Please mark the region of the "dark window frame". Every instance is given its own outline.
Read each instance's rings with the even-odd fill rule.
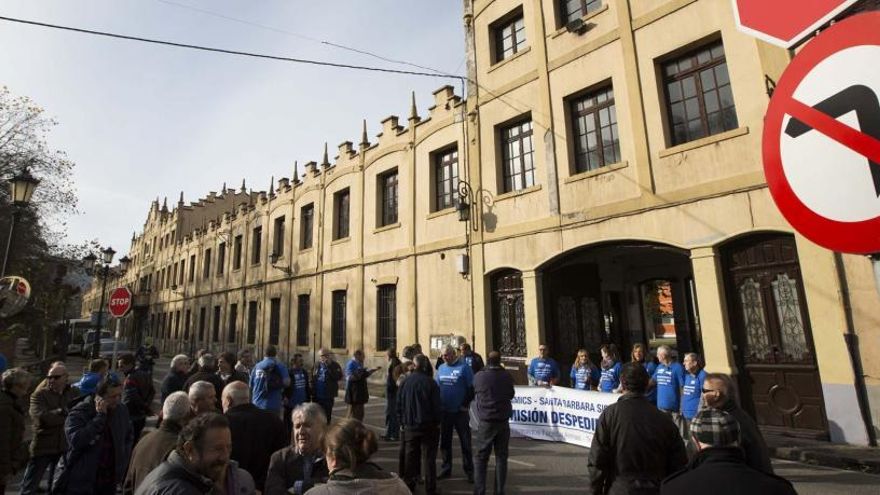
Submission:
[[[398,213],[399,209],[399,176],[397,168],[393,168],[379,175],[378,179],[380,204],[379,227],[389,226],[398,223],[399,219]]]
[[[439,150],[433,154],[433,159],[432,161],[434,168],[433,178],[434,182],[434,212],[452,208],[457,204],[458,198],[459,175],[458,144]]]
[[[314,240],[314,203],[310,203],[300,208],[300,249],[303,250],[312,248]]]
[[[331,292],[331,304],[332,308],[331,325],[331,347],[335,349],[345,349],[347,341],[347,320],[346,316],[347,310],[347,290],[337,290]]]
[[[252,238],[251,261],[251,265],[257,265],[261,263],[262,257],[262,226],[257,226],[252,229]]]
[[[386,284],[377,286],[377,298],[376,305],[377,309],[376,332],[376,347],[377,351],[385,351],[391,348],[396,348],[397,340],[397,314],[396,285],[392,284]]]
[[[233,244],[233,257],[232,270],[239,270],[241,267],[241,262],[243,246],[243,235],[240,234],[234,237]]]
[[[248,301],[247,337],[245,342],[249,345],[253,345],[256,340],[258,321],[258,301]]]
[[[527,189],[535,185],[535,173],[533,127],[533,123],[530,116],[499,126],[498,137],[501,150],[501,193],[507,193]],[[515,147],[518,154],[514,156],[510,155],[510,147]],[[520,187],[517,187],[516,177],[520,179]]]
[[[238,313],[238,303],[231,303],[228,310],[227,319],[227,334],[226,343],[234,343],[236,339],[237,323]]]
[[[284,254],[284,238],[286,227],[286,216],[282,215],[283,216],[277,217],[273,220],[273,238],[272,253],[278,257],[282,257]]]
[[[204,251],[203,264],[203,278],[207,279],[211,276],[211,271],[212,249],[208,248]]]
[[[194,254],[190,256],[190,264],[189,269],[190,267],[189,276],[189,282],[194,282],[195,278],[196,259],[196,255]]]
[[[560,23],[559,28],[564,27],[570,22],[577,20],[602,8],[603,4],[602,0],[559,0],[557,4],[559,9],[559,19]],[[576,5],[576,9],[570,9],[570,5]]]
[[[304,347],[309,345],[310,294],[301,294],[297,296],[297,316],[296,339],[296,345]]]
[[[215,305],[213,309],[212,335],[212,342],[216,343],[220,341],[221,314],[221,305]]]
[[[224,274],[225,268],[226,247],[226,243],[224,241],[218,245],[217,258],[217,276],[221,276]]]
[[[334,240],[344,239],[350,237],[350,209],[351,195],[349,187],[334,193],[334,212],[333,235]]]
[[[490,27],[492,40],[493,53],[492,61],[494,65],[510,58],[524,50],[528,47],[528,38],[525,32],[525,27],[524,16],[522,6],[519,6],[514,10],[493,23]],[[511,46],[507,49],[504,48],[504,41],[509,38]]]
[[[570,97],[568,105],[570,120],[573,148],[573,173],[580,173],[600,169],[605,166],[621,162],[619,133],[616,112],[616,103],[614,99],[613,86],[609,83]],[[611,144],[606,147],[603,136],[606,129],[611,137]],[[595,137],[594,148],[590,149],[589,142],[590,133]],[[591,156],[596,157],[594,162]]]
[[[199,313],[199,332],[197,342],[204,342],[205,338],[206,323],[207,315],[205,306],[201,306]]]
[[[269,336],[268,336],[269,344],[277,346],[279,344],[281,319],[281,297],[270,298]]]

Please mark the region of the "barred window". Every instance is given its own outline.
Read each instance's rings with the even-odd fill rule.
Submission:
[[[392,348],[396,348],[396,285],[380,285],[377,290],[377,350],[382,351]]]
[[[213,309],[212,342],[219,342],[220,340],[221,312],[221,307],[217,304]]]
[[[331,344],[332,348],[341,349],[346,347],[346,301],[347,295],[345,290],[332,291],[332,312],[331,335]]]
[[[334,232],[333,239],[341,239],[349,237],[349,221],[350,199],[350,194],[349,189],[344,189],[344,190],[337,192],[334,197],[334,209],[335,213]]]
[[[209,278],[211,269],[211,249],[206,249],[204,254],[203,265],[203,278]]]
[[[280,320],[281,298],[272,298],[270,301],[270,310],[269,333],[269,343],[272,345],[278,345],[280,332]]]
[[[187,309],[185,313],[184,330],[184,339],[189,341],[190,337],[191,319],[192,314],[190,309]]]
[[[310,308],[310,297],[308,294],[298,295],[297,302],[298,309],[297,318],[296,341],[297,346],[309,346],[309,330]]]
[[[434,211],[439,211],[444,209],[453,207],[457,199],[458,179],[458,151],[456,147],[435,154],[435,206]]]
[[[195,278],[196,255],[191,255],[190,258],[190,263],[189,282],[193,282]]]
[[[256,335],[258,320],[258,305],[257,301],[248,301],[248,308],[247,344],[254,344],[256,339]]]
[[[237,303],[231,303],[229,309],[228,316],[227,343],[233,343],[236,341],[237,321],[237,311],[238,307]]]
[[[300,244],[300,249],[307,249],[313,247],[313,232],[314,210],[314,204],[311,203],[302,207],[300,218],[301,223]]]
[[[285,222],[285,217],[281,216],[274,220],[273,237],[273,254],[280,257],[284,255],[284,244]]]
[[[663,71],[669,124],[672,134],[672,144],[677,145],[736,128],[738,124],[729,76],[722,41],[717,41],[663,64]]]
[[[601,0],[560,0],[561,8],[561,16],[562,24],[564,25],[570,22],[581,18],[589,13],[596,11],[602,4]]]
[[[498,22],[493,28],[493,32],[495,47],[495,63],[502,61],[523,50],[526,46],[526,40],[524,24],[524,19],[521,8],[515,13]]]
[[[219,244],[218,248],[217,269],[217,275],[224,275],[225,266],[226,242]]]
[[[614,94],[612,87],[606,87],[590,93],[571,101],[571,113],[573,121],[575,152],[575,164],[576,172],[583,172],[597,169],[620,161],[620,151]]]
[[[262,227],[258,226],[253,229],[252,234],[252,257],[251,264],[259,264],[261,261],[261,254],[262,246],[261,248],[262,236]]]
[[[502,128],[500,132],[502,150],[503,182],[503,192],[519,191],[534,185],[534,168],[532,134],[532,120],[525,120],[510,126]]]
[[[397,168],[384,174],[379,177],[379,182],[381,190],[381,213],[380,226],[392,225],[398,222],[398,175]]]
[[[241,260],[242,254],[243,236],[238,234],[234,239],[233,252],[233,269],[237,270],[241,268]]]
[[[206,316],[206,307],[201,307],[199,315],[199,326],[198,341],[203,342],[205,338]]]

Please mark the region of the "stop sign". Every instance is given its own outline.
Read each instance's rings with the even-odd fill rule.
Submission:
[[[854,4],[856,0],[749,0],[733,0],[734,9],[737,26],[740,30],[765,41],[785,48],[789,48],[846,9]]]
[[[109,311],[112,316],[119,318],[123,317],[130,311],[132,303],[132,294],[128,288],[124,287],[119,287],[111,290],[108,306]]]

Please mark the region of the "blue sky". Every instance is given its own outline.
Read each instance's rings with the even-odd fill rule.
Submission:
[[[94,238],[124,254],[128,250],[132,231],[141,231],[150,202],[158,196],[175,204],[182,189],[188,202],[220,189],[224,182],[237,188],[244,177],[253,189],[267,189],[271,175],[290,177],[294,162],[320,161],[324,142],[329,142],[331,157],[340,141],[360,141],[361,120],[366,118],[371,139],[380,131],[380,119],[393,114],[406,118],[413,90],[422,116],[433,100],[430,93],[445,84],[460,85],[451,80],[345,70],[209,53],[0,22],[0,85],[7,85],[13,94],[28,96],[60,122],[49,136],[50,145],[67,152],[76,165],[75,176],[82,213],[68,220],[68,240],[73,243]],[[276,55],[409,70],[419,70],[327,46],[309,39],[324,40],[461,75],[465,72],[461,0],[0,0],[0,15],[142,37]]]

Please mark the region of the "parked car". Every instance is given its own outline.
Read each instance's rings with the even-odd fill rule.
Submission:
[[[132,353],[133,351],[128,343],[122,340],[118,341],[112,338],[102,338],[100,345],[100,357],[110,362],[113,358],[114,348],[114,344],[116,344],[116,352],[117,356],[126,353]]]
[[[91,356],[96,334],[96,330],[88,330],[85,335],[80,352],[81,356]],[[112,335],[110,331],[106,330],[101,330],[101,343],[106,339],[111,339]]]

